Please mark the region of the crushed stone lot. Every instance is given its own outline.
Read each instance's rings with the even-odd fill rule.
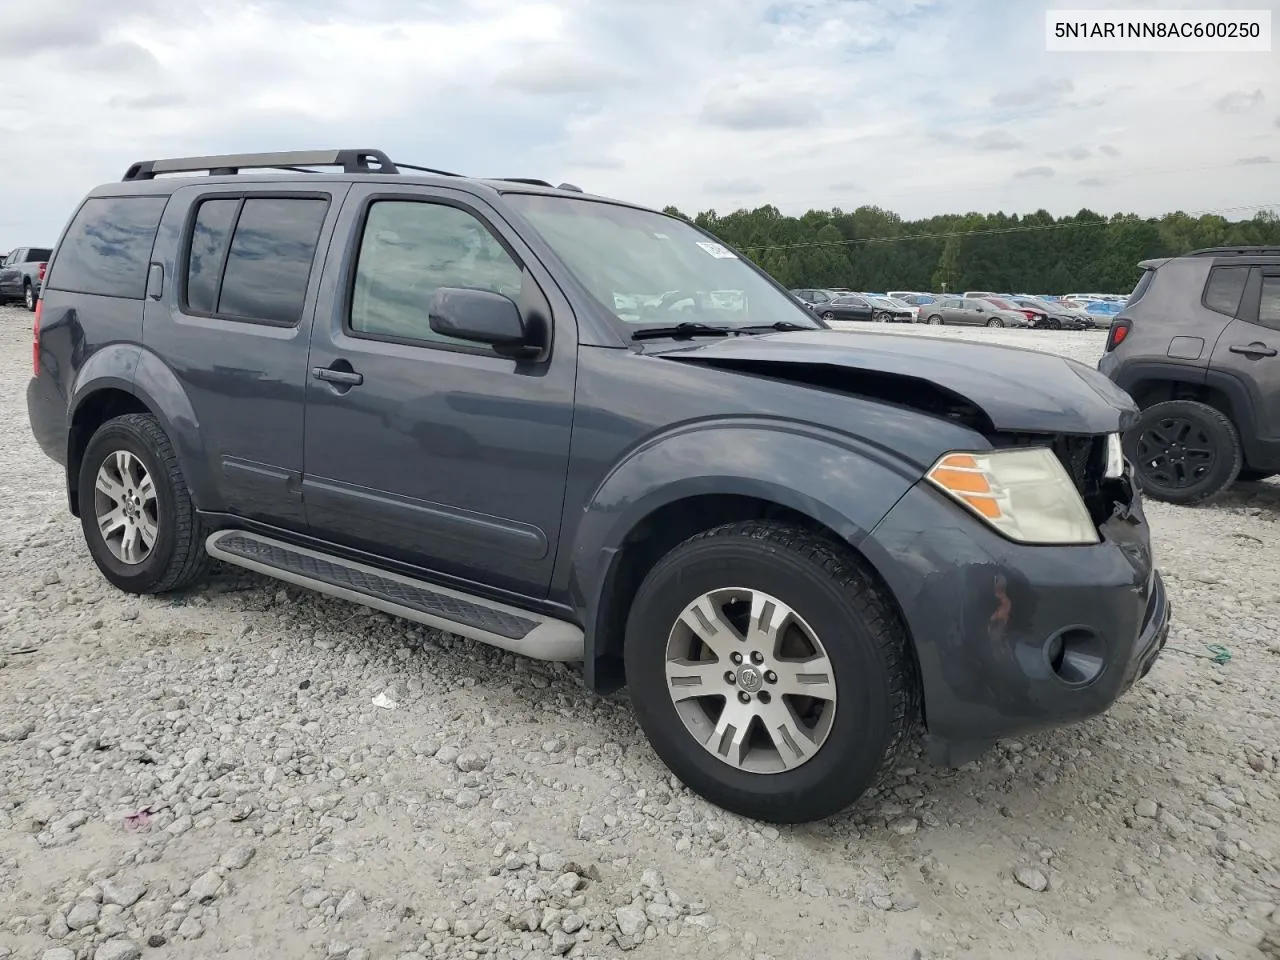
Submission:
[[[1148,503],[1158,557],[1175,608],[1170,650],[1106,717],[1000,744],[981,760],[951,771],[931,767],[915,749],[886,785],[841,818],[779,830],[728,815],[678,786],[643,740],[624,696],[600,699],[582,689],[577,668],[536,663],[230,568],[184,595],[137,599],[113,590],[99,575],[66,508],[62,474],[31,439],[26,412],[31,314],[0,307],[0,530],[0,957],[15,960],[496,958],[712,958],[842,960],[1201,958],[1280,957],[1280,709],[1280,485],[1242,484],[1216,505],[1194,509]],[[911,327],[905,333],[1015,343],[1096,363],[1104,334]],[[1231,660],[1215,664],[1205,644],[1225,645]]]

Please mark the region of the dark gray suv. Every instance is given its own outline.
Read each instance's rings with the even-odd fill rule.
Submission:
[[[1280,471],[1280,247],[1205,248],[1180,257],[1143,261],[1143,273],[1127,303],[1113,321],[1098,369],[1132,395],[1143,413],[1124,439],[1142,489],[1154,498],[1180,504],[1204,503],[1238,480],[1260,480]]]
[[[1166,639],[1171,613],[1119,435],[1138,412],[1128,396],[1091,368],[1041,353],[953,341],[833,332],[762,271],[687,221],[537,180],[472,179],[393,162],[380,151],[346,150],[148,161],[88,194],[58,243],[37,310],[29,421],[42,449],[64,468],[69,506],[104,577],[124,591],[157,594],[197,583],[211,557],[531,657],[582,662],[585,685],[601,694],[627,686],[639,721],[657,753],[689,787],[734,812],[777,822],[813,820],[844,808],[864,792],[922,719],[936,758],[955,762],[1000,736],[1083,719],[1105,710],[1152,666]]]

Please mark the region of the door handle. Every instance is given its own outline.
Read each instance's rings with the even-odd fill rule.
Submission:
[[[330,368],[317,367],[312,369],[312,376],[317,379],[329,382],[351,386],[363,384],[363,376],[360,372]]]
[[[1228,348],[1231,352],[1245,355],[1252,358],[1273,357],[1277,355],[1277,350],[1266,345],[1260,342],[1255,342],[1247,345],[1233,345]]]

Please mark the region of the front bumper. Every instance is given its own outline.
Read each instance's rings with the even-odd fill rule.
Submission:
[[[896,597],[914,643],[922,681],[925,723],[931,738],[948,745],[986,744],[999,738],[1079,721],[1104,712],[1150,669],[1169,635],[1170,605],[1162,579],[1153,566],[1147,525],[1138,499],[1102,525],[1100,544],[1079,546],[1026,546],[1007,540],[957,508],[924,482],[912,488],[861,545]],[[1101,671],[1086,682],[1069,683],[1054,660],[1056,637],[1083,638],[1102,659]]]

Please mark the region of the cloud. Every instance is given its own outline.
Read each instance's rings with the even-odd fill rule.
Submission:
[[[1025,107],[1059,102],[1076,88],[1070,79],[1061,77],[1054,78],[1042,77],[1028,84],[998,91],[991,99],[992,105],[998,108]]]
[[[707,193],[719,196],[737,196],[742,197],[762,194],[765,190],[765,186],[757,181],[746,178],[739,179],[713,180],[704,183],[703,188]]]
[[[1003,151],[1016,150],[1024,146],[1024,141],[1003,130],[990,130],[976,136],[972,140],[973,146],[980,151]]]
[[[551,51],[524,60],[500,74],[497,80],[497,85],[510,87],[528,94],[554,96],[595,92],[624,81],[626,77],[605,63],[579,56],[569,51]]]
[[[1263,155],[1257,155],[1238,159],[1234,162],[1238,165],[1248,165],[1269,164],[1274,162],[1271,157]]]
[[[1241,113],[1265,103],[1265,97],[1260,87],[1251,92],[1235,91],[1230,92],[1216,99],[1213,103],[1214,108],[1220,112],[1232,114]]]
[[[722,87],[710,93],[703,105],[700,117],[709,126],[741,131],[778,130],[796,129],[813,126],[820,122],[821,114],[814,98],[804,98],[786,94],[764,91],[746,92],[727,87]]]
[[[1198,53],[1192,78],[1183,59],[1120,54],[1074,58],[1030,56],[1043,37],[1043,6],[984,0],[527,0],[184,0],[179,17],[165,0],[42,0],[7,5],[1,30],[9,95],[0,99],[0,130],[18,131],[2,141],[40,144],[40,165],[18,150],[0,151],[0,249],[56,235],[88,188],[116,180],[130,163],[148,158],[337,146],[377,147],[404,161],[471,174],[538,177],[653,206],[693,210],[768,202],[789,213],[866,203],[910,217],[970,210],[1073,213],[1081,208],[1155,215],[1174,208],[1219,210],[1270,196],[1273,165],[1233,163],[1233,156],[1276,152],[1257,140],[1273,115],[1274,59]],[[1244,145],[1222,157],[1222,143]]]

